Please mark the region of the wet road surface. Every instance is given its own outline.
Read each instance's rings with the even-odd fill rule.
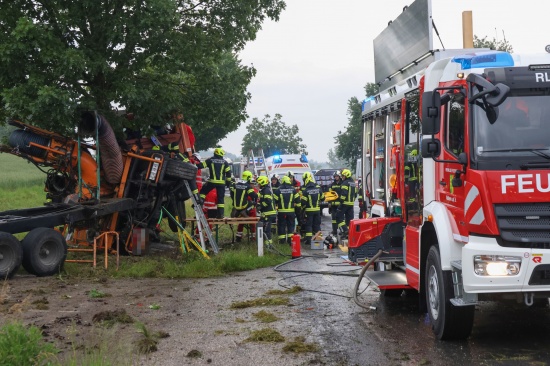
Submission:
[[[475,322],[472,334],[466,341],[443,342],[435,339],[426,314],[418,313],[418,296],[404,294],[399,298],[385,298],[365,279],[361,282],[359,301],[372,309],[366,310],[356,305],[351,296],[357,279],[348,275],[358,273],[361,267],[348,265],[341,257],[347,254],[339,250],[310,250],[302,247],[302,254],[306,257],[284,264],[278,268],[282,277],[280,285],[288,287],[298,285],[305,289],[293,298],[310,329],[311,334],[316,336],[323,351],[323,362],[329,365],[550,365],[550,311],[549,307],[528,308],[522,304],[510,303],[483,302],[476,306]],[[330,231],[330,217],[324,215],[322,230],[325,234]]]

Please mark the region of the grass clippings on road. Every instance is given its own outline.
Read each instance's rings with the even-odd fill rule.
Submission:
[[[232,303],[230,307],[232,309],[241,309],[253,307],[268,306],[272,306],[289,305],[289,299],[281,297],[275,297],[271,298],[261,298],[243,301],[237,302]]]

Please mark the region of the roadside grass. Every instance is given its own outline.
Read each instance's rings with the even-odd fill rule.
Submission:
[[[273,266],[283,263],[288,258],[269,252],[265,253],[263,257],[258,257],[255,244],[241,246],[231,249],[222,249],[218,255],[211,254],[210,259],[205,258],[196,250],[186,254],[178,253],[175,255],[124,256],[120,256],[120,264],[118,272],[113,264],[113,258],[111,257],[107,275],[116,278],[205,278],[222,276],[234,272],[244,271]],[[64,272],[60,275],[75,278],[94,278],[101,274],[106,274],[103,270],[94,270],[90,267],[75,263],[65,263]],[[280,252],[288,251],[288,248],[282,247]]]
[[[59,352],[53,344],[44,342],[41,331],[38,327],[34,326],[26,327],[18,322],[6,324],[0,328],[0,363],[4,365],[32,366],[36,365],[57,364],[56,355]]]

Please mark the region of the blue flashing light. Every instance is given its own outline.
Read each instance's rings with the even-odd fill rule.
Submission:
[[[302,154],[300,158],[300,161],[303,163],[307,163],[308,161],[308,160],[305,154]]]
[[[367,98],[365,98],[362,102],[362,111],[366,110],[365,109],[365,105],[370,101],[375,99],[373,98],[375,97],[371,96]]]
[[[454,57],[451,61],[457,63],[461,64],[462,70],[468,70],[474,68],[508,67],[510,66],[514,66],[514,62],[512,57],[509,53],[501,51],[486,51],[484,52],[479,52],[462,55]]]
[[[282,163],[282,158],[278,155],[274,155],[273,158],[273,162],[274,164],[278,164]]]

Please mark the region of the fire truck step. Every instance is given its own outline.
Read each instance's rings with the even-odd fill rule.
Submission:
[[[392,270],[390,271],[375,271],[371,272],[367,271],[365,275],[368,279],[380,289],[408,289],[413,288],[408,285],[405,272],[398,270]]]

